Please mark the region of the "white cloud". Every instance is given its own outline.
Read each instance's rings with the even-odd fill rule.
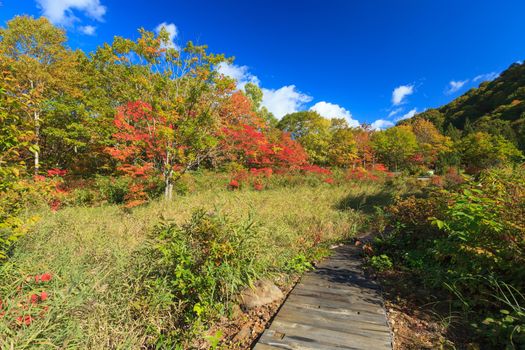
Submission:
[[[382,119],[380,119],[375,121],[371,124],[371,128],[374,130],[379,130],[387,128],[394,126],[394,123],[390,121]]]
[[[181,49],[176,45],[175,40],[178,35],[178,30],[175,24],[173,23],[161,22],[155,29],[155,31],[158,35],[162,29],[163,28],[166,30],[169,36],[169,40],[170,42],[164,47],[168,48],[173,48],[177,50]]]
[[[397,121],[398,121],[411,118],[416,114],[417,114],[417,109],[415,108],[406,113],[402,116],[397,119]]]
[[[388,118],[390,118],[398,114],[403,111],[404,108],[400,107],[401,108],[397,108],[389,112],[391,113],[388,114]]]
[[[287,114],[299,111],[304,105],[312,100],[312,97],[303,93],[298,90],[295,85],[290,85],[275,89],[262,88],[263,95],[262,104],[265,107],[279,119]],[[259,78],[249,72],[249,67],[221,62],[216,68],[218,72],[234,79],[237,81],[237,88],[242,90],[247,83],[250,82],[259,86],[261,84]]]
[[[474,82],[483,81],[491,81],[498,77],[499,75],[499,73],[493,72],[490,73],[482,74],[475,77],[474,77],[472,81]]]
[[[403,103],[406,97],[414,93],[414,85],[401,85],[393,90],[392,97],[392,101],[393,105],[399,105]]]
[[[249,66],[240,66],[224,62],[221,62],[216,68],[218,72],[224,75],[234,79],[237,81],[237,85],[238,89],[243,89],[245,85],[249,82],[259,85],[260,81],[257,77],[249,72]]]
[[[311,101],[312,97],[298,91],[294,85],[287,85],[289,86],[284,86],[278,89],[270,89],[262,88],[263,96],[262,105],[265,107],[279,119],[287,114],[299,111],[304,104]]]
[[[99,0],[36,0],[38,5],[43,10],[43,15],[49,19],[53,24],[68,26],[73,25],[74,22],[80,21],[75,15],[73,11],[75,10],[81,12],[86,16],[98,21],[103,21],[103,17],[106,12],[106,7],[101,4]]]
[[[97,28],[91,25],[85,25],[87,26],[83,26],[79,27],[80,32],[86,35],[95,35],[96,29]]]
[[[321,101],[312,106],[309,110],[315,111],[324,117],[330,119],[339,118],[343,118],[347,120],[348,124],[352,127],[357,127],[361,124],[358,121],[353,119],[351,112],[340,106],[336,104],[328,103],[330,102]]]
[[[465,84],[469,82],[468,78],[467,80],[459,81],[453,81],[455,80],[450,81],[448,86],[445,90],[446,95],[447,94],[451,94],[456,92],[463,88]]]

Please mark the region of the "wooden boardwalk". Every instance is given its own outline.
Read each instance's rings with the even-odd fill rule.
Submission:
[[[362,270],[358,247],[351,246],[342,246],[335,249],[334,255],[319,265],[314,271],[307,273],[293,289],[270,325],[264,332],[255,345],[254,350],[300,349],[309,350],[317,349],[322,350],[361,349],[365,350],[392,349],[392,340],[381,295],[377,284],[366,278]]]

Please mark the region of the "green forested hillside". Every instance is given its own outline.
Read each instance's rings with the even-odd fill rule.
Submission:
[[[525,150],[525,63],[514,63],[497,78],[493,81],[481,83],[478,88],[474,88],[448,104],[435,109],[431,109],[419,114],[414,118],[423,118],[432,121],[437,127],[450,136],[459,135],[456,129],[462,130],[465,134],[474,131],[481,131],[504,136],[516,144],[521,150]]]

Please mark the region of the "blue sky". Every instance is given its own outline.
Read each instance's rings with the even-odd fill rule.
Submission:
[[[171,31],[176,45],[182,45],[188,40],[209,45],[211,51],[237,57],[234,65],[220,67],[222,72],[237,77],[241,85],[247,81],[257,82],[264,90],[264,104],[279,117],[288,112],[312,108],[327,117],[346,117],[351,123],[368,122],[378,127],[387,126],[424,109],[444,104],[485,80],[491,79],[514,62],[525,59],[525,1],[451,0],[360,1],[346,0],[279,0],[226,1],[176,0],[127,1],[123,0],[0,0],[0,21],[2,25],[16,14],[45,15],[68,31],[71,46],[89,51],[116,35],[135,38],[139,27],[154,30],[162,23]]]

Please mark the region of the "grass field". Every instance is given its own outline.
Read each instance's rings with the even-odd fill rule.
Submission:
[[[38,213],[41,218],[32,231],[17,246],[13,256],[0,270],[0,292],[4,300],[4,317],[0,319],[0,348],[31,349],[39,348],[46,349],[84,348],[99,349],[136,349],[152,343],[151,334],[156,334],[155,327],[163,328],[164,320],[170,317],[161,307],[136,305],[144,290],[137,270],[146,266],[137,253],[152,242],[154,227],[161,222],[174,221],[181,224],[188,221],[196,209],[218,213],[236,222],[252,221],[257,233],[257,243],[249,253],[258,262],[258,275],[274,277],[291,272],[285,268],[294,257],[301,255],[311,259],[317,247],[354,236],[366,221],[366,214],[340,204],[371,196],[381,196],[382,185],[349,183],[339,186],[321,185],[313,187],[306,185],[262,191],[245,190],[234,191],[208,186],[185,196],[179,196],[173,202],[155,201],[144,206],[129,210],[116,206],[84,207],[69,207],[55,213],[44,209]],[[16,300],[26,300],[32,293],[45,290],[50,296],[44,304],[49,308],[35,317],[30,326],[20,325],[13,316],[24,312],[34,314],[38,305],[29,305],[29,310],[22,311],[24,302],[16,304]],[[29,277],[45,272],[52,273],[53,279],[45,284],[37,284]]]

